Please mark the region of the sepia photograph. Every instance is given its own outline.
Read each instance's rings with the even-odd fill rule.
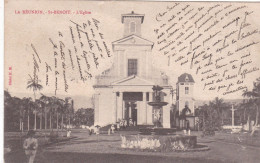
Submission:
[[[234,2],[144,1],[82,1],[78,0],[37,1],[9,0],[4,2],[4,102],[3,155],[5,163],[165,163],[255,163],[260,162],[260,51],[260,2]]]

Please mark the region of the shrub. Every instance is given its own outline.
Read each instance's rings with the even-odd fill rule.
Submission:
[[[58,132],[56,131],[51,131],[50,134],[50,140],[49,138],[50,142],[57,142],[58,140]]]

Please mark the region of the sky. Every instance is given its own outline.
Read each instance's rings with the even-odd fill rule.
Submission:
[[[69,36],[70,36],[69,26],[72,26],[71,20],[81,23],[94,18],[100,20],[100,27],[109,48],[112,51],[111,43],[123,37],[123,31],[124,27],[121,21],[121,14],[125,14],[133,11],[140,14],[146,14],[142,26],[142,37],[155,43],[156,41],[156,35],[153,31],[159,25],[155,18],[158,13],[166,9],[166,7],[174,3],[161,2],[159,6],[156,2],[105,2],[73,2],[67,1],[41,2],[29,3],[25,1],[13,3],[14,1],[6,1],[5,22],[5,63],[4,67],[5,75],[5,89],[15,96],[33,96],[32,90],[26,88],[27,82],[29,78],[29,74],[33,74],[32,50],[31,45],[33,43],[43,62],[40,66],[41,71],[39,75],[40,79],[43,85],[45,81],[45,66],[44,62],[48,62],[52,66],[54,66],[53,57],[52,58],[53,50],[48,38],[57,39],[59,30],[66,36],[65,43],[70,44]],[[155,44],[152,54],[154,67],[158,67],[168,75],[170,79],[170,84],[175,87],[178,76],[185,72],[191,74],[195,81],[195,85],[194,98],[200,100],[210,100],[217,96],[222,96],[216,92],[203,90],[203,84],[199,81],[201,77],[195,73],[194,69],[190,69],[186,66],[172,65],[171,67],[167,66],[167,57],[161,54]],[[63,87],[59,87],[57,91],[57,96],[74,96],[91,97],[94,91],[92,87],[96,80],[92,79],[85,82],[78,80],[69,81],[69,88],[68,92],[63,91]],[[33,10],[77,10],[90,11],[92,14],[82,15],[33,15],[15,14],[16,11],[27,10]],[[94,76],[99,74],[112,66],[113,60],[113,52],[111,56],[99,61],[100,65],[98,69],[93,69],[92,73]],[[50,86],[44,86],[43,90],[37,92],[37,96],[40,96],[40,93],[54,95],[55,83],[54,79],[50,79]],[[247,78],[245,82],[249,88],[252,88],[252,83],[259,75],[259,71]],[[223,98],[231,99],[242,98],[240,92],[226,96]],[[259,53],[257,55],[252,56],[254,65],[258,66],[257,63],[260,63]],[[259,11],[254,4],[249,4],[250,8],[254,9],[254,14],[259,16]],[[12,85],[8,85],[9,79],[9,67],[12,67]],[[79,77],[73,73],[68,71],[68,78],[72,80]],[[258,29],[260,26],[259,21],[255,19],[251,20]],[[200,6],[200,3],[193,3],[194,6]],[[259,46],[253,50],[259,52]],[[78,103],[84,103],[82,100]]]

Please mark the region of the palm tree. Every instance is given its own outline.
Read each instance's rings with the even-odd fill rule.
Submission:
[[[23,101],[23,105],[25,108],[26,114],[27,112],[28,124],[28,132],[30,129],[30,115],[31,111],[34,106],[34,104],[32,100],[32,98],[28,97],[30,98],[25,97],[21,100]]]
[[[43,88],[41,84],[39,84],[39,80],[38,79],[34,79],[29,75],[30,78],[27,83],[27,89],[33,89],[34,95],[34,99],[36,99],[36,91],[39,91]]]
[[[41,95],[40,100],[44,103],[43,107],[44,105],[44,111],[45,117],[44,115],[45,121],[45,129],[47,129],[47,113],[49,110],[51,116],[51,110],[52,102],[52,98],[44,95],[42,93],[42,97]]]
[[[240,113],[242,124],[245,124],[250,122],[250,117],[251,117],[255,114],[253,113],[254,111],[254,104],[252,99],[244,99],[242,103],[240,103],[240,105],[238,107],[238,112]]]
[[[248,101],[249,102],[254,105],[256,112],[255,110],[256,114],[256,117],[254,127],[251,133],[251,135],[253,135],[255,131],[258,124],[259,118],[259,113],[260,97],[260,79],[259,77],[255,83],[254,81],[254,86],[252,90],[253,91],[245,90],[242,95],[249,98]]]
[[[63,130],[63,121],[64,115],[66,112],[66,101],[62,100],[64,99],[59,99],[59,107],[60,105],[59,111],[61,115],[61,119],[62,117],[61,122],[61,127]]]
[[[69,111],[69,127],[71,124],[71,114],[73,116],[74,114],[74,100],[71,100]],[[73,117],[72,117],[72,118],[73,118]]]
[[[58,120],[59,113],[60,113],[62,109],[64,104],[64,100],[58,98],[54,96],[52,97],[53,99],[53,107],[56,114],[56,120],[57,130],[59,125],[58,124],[59,118]]]
[[[205,120],[208,115],[209,106],[206,104],[202,105],[204,106],[200,106],[198,113],[199,121],[199,127],[200,129],[205,128]]]
[[[22,122],[23,112],[22,101],[21,99],[17,97],[13,97],[13,99],[10,95],[9,103],[10,107],[11,107],[16,111],[20,110],[19,111],[19,122],[20,130],[22,130]],[[6,102],[5,103],[6,105]]]
[[[64,109],[62,110],[62,114],[63,112],[62,117],[62,126],[63,128],[63,113],[64,115],[65,113],[66,120],[67,122],[67,117],[70,113],[71,105],[70,103],[71,97],[67,97],[65,98]]]
[[[33,89],[34,95],[34,102],[36,99],[36,91],[39,91],[43,88],[41,84],[39,84],[39,80],[34,78],[33,78],[29,75],[30,78],[27,83],[27,89]],[[34,110],[35,118],[34,128],[36,131],[36,107]]]
[[[228,108],[226,103],[224,103],[224,100],[220,98],[217,97],[214,99],[215,100],[210,102],[210,106],[217,111],[218,115],[221,119],[222,126],[224,124],[224,120],[223,119],[224,115],[223,115],[225,107],[226,108]]]
[[[35,101],[37,110],[39,112],[40,116],[40,130],[42,130],[42,119],[45,106],[45,104],[42,100],[38,99]]]
[[[50,105],[49,109],[48,113],[49,111],[49,115],[50,119],[49,117],[50,123],[49,122],[50,126],[49,128],[52,129],[52,120],[53,114],[55,110],[54,109],[54,103],[55,105],[54,98],[53,97],[49,97],[49,105]]]

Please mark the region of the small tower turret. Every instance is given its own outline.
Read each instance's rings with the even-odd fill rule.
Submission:
[[[123,25],[124,23],[124,37],[130,35],[134,34],[138,36],[141,36],[141,25],[143,22],[144,18],[144,14],[138,14],[134,13],[134,11],[130,12],[132,13],[126,14],[122,14],[121,18],[122,20]]]
[[[177,103],[177,107],[179,111],[180,114],[182,110],[185,106],[188,106],[191,111],[192,114],[194,114],[194,102],[193,91],[194,83],[195,83],[193,78],[190,74],[186,73],[185,73],[178,77],[178,81],[176,85],[177,91],[176,99]]]

